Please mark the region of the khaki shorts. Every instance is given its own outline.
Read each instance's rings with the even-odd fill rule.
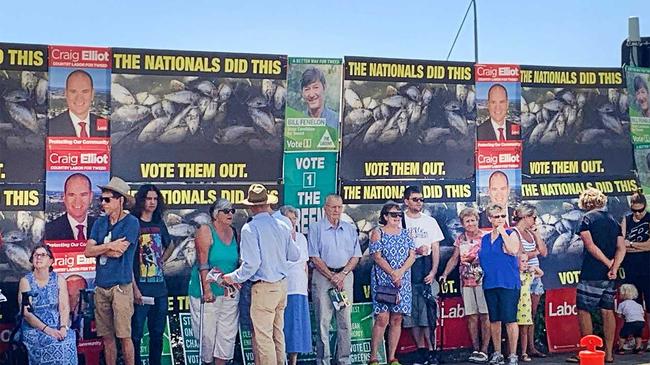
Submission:
[[[94,296],[95,304],[95,315],[97,335],[101,337],[110,336],[115,336],[118,338],[131,338],[131,321],[134,311],[134,302],[132,283],[127,284],[117,285],[107,289],[106,288],[96,287]]]
[[[462,287],[462,295],[464,306],[465,311],[465,315],[484,314],[488,314],[488,308],[482,287],[483,286],[477,286],[475,287]]]

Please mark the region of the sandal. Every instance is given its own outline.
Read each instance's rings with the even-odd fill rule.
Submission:
[[[573,355],[566,359],[565,361],[571,363],[579,363],[580,361],[578,355]]]
[[[524,353],[520,356],[520,360],[523,362],[531,362],[532,360],[532,359],[528,354]]]
[[[544,353],[537,350],[534,350],[536,351],[530,353],[530,356],[534,358],[546,358],[547,356],[548,355]]]

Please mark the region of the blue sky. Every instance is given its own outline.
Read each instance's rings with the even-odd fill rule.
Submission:
[[[347,55],[441,60],[445,59],[469,2],[464,0],[359,1],[355,0],[305,1],[171,1],[12,1],[4,2],[0,14],[0,41],[7,42],[125,47],[286,54],[293,56],[342,57]],[[641,17],[641,35],[650,36],[650,13],[647,0],[592,1],[574,0],[517,1],[513,0],[478,0],[479,40],[479,61],[486,63],[507,63],[564,66],[620,66],[620,44],[627,36],[627,18],[634,15]],[[474,61],[471,10],[450,60]]]

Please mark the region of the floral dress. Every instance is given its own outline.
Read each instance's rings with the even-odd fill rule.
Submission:
[[[35,328],[23,320],[22,329],[22,339],[28,351],[29,361],[30,365],[76,365],[77,361],[76,338],[74,330],[69,329],[65,338],[61,342],[43,332],[40,328]],[[51,272],[47,283],[44,287],[40,287],[31,272],[26,275],[32,292],[37,294],[32,299],[33,314],[49,327],[54,329],[58,329],[60,324],[59,305],[58,301],[59,295],[59,291],[57,277],[56,273]]]
[[[371,285],[374,315],[389,311],[395,313],[400,313],[410,315],[412,306],[411,270],[407,270],[402,278],[401,285],[399,292],[400,298],[400,302],[395,305],[377,302],[375,297],[377,286],[389,286],[394,287],[391,276],[380,268],[377,264],[374,264],[371,272]],[[393,269],[398,269],[402,267],[409,256],[411,250],[415,249],[413,241],[406,230],[402,230],[399,234],[394,235],[387,233],[382,230],[380,241],[370,243],[370,255],[380,251],[383,257]]]

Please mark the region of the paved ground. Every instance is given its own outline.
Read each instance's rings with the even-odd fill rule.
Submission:
[[[650,365],[650,352],[642,354],[615,355],[615,364],[644,365]],[[571,353],[563,354],[549,355],[549,357],[542,359],[535,358],[532,362],[528,363],[520,362],[520,364],[542,365],[553,364],[569,364],[564,360],[572,354]],[[441,363],[472,364],[468,362],[456,362],[459,357],[455,356],[452,358],[443,358]],[[401,361],[403,365],[412,365],[411,356],[404,356],[400,361]]]

